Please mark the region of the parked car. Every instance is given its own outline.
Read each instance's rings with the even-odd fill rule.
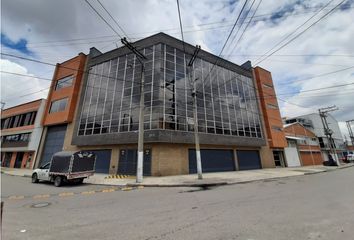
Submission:
[[[53,155],[51,161],[45,164],[39,168],[34,170],[32,174],[32,183],[38,183],[40,180],[54,182],[54,185],[57,187],[61,186],[64,182],[69,182],[82,183],[84,179],[89,177],[93,175],[95,171],[95,166],[96,156],[94,153],[85,151],[81,151],[77,152],[58,152]]]
[[[347,153],[346,160],[350,162],[353,161],[354,161],[354,154],[353,153],[349,153],[348,155]]]

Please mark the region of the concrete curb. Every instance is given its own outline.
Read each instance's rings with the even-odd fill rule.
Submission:
[[[14,174],[7,172],[1,172],[1,174],[5,174],[11,176],[27,177],[31,178],[31,175],[25,174]]]
[[[136,187],[142,186],[145,187],[199,187],[203,188],[219,186],[226,185],[230,184],[227,182],[211,182],[209,183],[191,183],[173,184],[142,184],[138,183],[134,184],[127,184],[127,186]]]
[[[327,172],[334,171],[347,168],[354,167],[354,164],[350,165],[345,165],[331,169],[322,169],[317,171],[311,172],[303,172],[302,174],[296,175],[285,176],[266,178],[241,181],[237,181],[235,182],[231,180],[230,181],[224,180],[220,181],[211,181],[187,183],[157,184],[134,183],[118,184],[107,183],[101,182],[97,183],[88,181],[86,184],[99,185],[115,186],[122,187],[195,187],[204,188],[222,186],[228,185],[245,184],[253,182],[269,181],[276,180],[284,178],[300,176],[317,174]],[[14,176],[27,177],[31,178],[31,175],[27,174],[20,175],[14,174],[10,172],[6,172],[2,171],[2,174],[5,174]]]
[[[328,170],[322,170],[324,171],[312,172],[305,172],[304,175],[310,175],[317,174],[321,173],[328,172]],[[331,169],[330,171],[332,171]]]

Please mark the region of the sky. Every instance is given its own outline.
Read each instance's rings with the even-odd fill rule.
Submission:
[[[185,41],[193,45],[201,45],[202,49],[223,57],[237,64],[250,60],[253,66],[259,66],[271,72],[275,86],[282,117],[292,117],[309,113],[318,112],[319,108],[335,105],[340,109],[331,113],[338,120],[343,135],[348,137],[345,121],[354,119],[354,0],[284,0],[280,1],[268,0],[249,0],[223,51],[221,50],[246,0],[179,0],[184,37]],[[181,40],[176,0],[90,0],[92,5],[115,29],[119,36],[94,12],[84,0],[30,0],[1,0],[1,52],[53,64],[59,63],[75,56],[80,52],[87,53],[91,47],[95,47],[101,51],[105,52],[121,46],[120,37],[125,36],[134,41],[162,31]],[[0,60],[1,76],[1,101],[6,103],[5,108],[40,98],[46,98],[49,86],[54,70],[53,66],[2,55]],[[104,10],[100,3],[106,8],[123,30],[120,29]],[[4,72],[12,72],[20,75],[9,74]]]

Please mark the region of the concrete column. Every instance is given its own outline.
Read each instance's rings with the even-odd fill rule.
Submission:
[[[263,146],[265,147],[261,147],[260,151],[260,155],[262,166],[262,168],[274,168],[275,166],[274,158],[273,157],[273,153],[271,149],[267,146]]]
[[[120,150],[119,147],[113,147],[111,151],[111,158],[110,165],[109,174],[117,174],[118,172],[119,156],[120,158],[119,154]]]

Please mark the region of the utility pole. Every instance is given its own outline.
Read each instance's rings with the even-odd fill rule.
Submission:
[[[350,140],[353,147],[354,145],[354,137],[353,130],[351,126],[352,126],[352,123],[354,123],[354,119],[352,120],[350,120],[346,121],[346,124],[348,129]]]
[[[328,112],[330,112],[338,110],[338,109],[335,105],[333,106],[332,106],[324,108],[320,108],[319,111],[319,115],[320,115],[324,130],[324,132],[327,138],[330,150],[330,151],[333,155],[334,159],[336,162],[339,167],[340,165],[340,163],[336,153],[334,140],[333,140],[332,136],[333,134],[333,130],[329,128],[328,121],[327,123]]]
[[[137,167],[136,182],[138,183],[142,183],[143,179],[143,169],[144,147],[144,114],[145,110],[144,101],[144,74],[145,70],[144,65],[144,61],[147,59],[144,54],[143,54],[138,50],[129,42],[128,42],[126,38],[122,38],[121,40],[122,44],[126,46],[129,50],[134,53],[141,65],[141,88],[140,97],[139,118],[138,140],[138,154]]]
[[[194,134],[195,138],[196,158],[198,178],[198,179],[202,180],[202,170],[201,157],[199,139],[198,128],[197,107],[197,100],[196,81],[199,79],[192,79],[192,69],[194,61],[196,58],[201,48],[198,44],[187,66],[189,71],[188,72],[189,81],[193,88],[192,92],[194,115],[193,113],[194,121]]]
[[[3,110],[5,106],[6,103],[2,101],[0,102],[1,104],[1,110]]]

